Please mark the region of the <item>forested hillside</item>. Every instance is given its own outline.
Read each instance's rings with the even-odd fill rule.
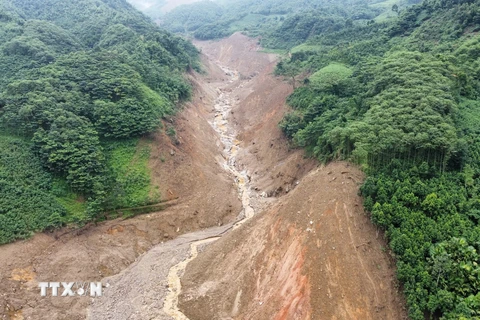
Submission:
[[[0,244],[28,236],[33,232],[72,222],[83,222],[93,219],[100,212],[117,208],[145,205],[159,200],[159,196],[151,186],[147,164],[149,151],[148,145],[137,146],[138,138],[157,129],[161,124],[161,118],[174,113],[176,103],[189,98],[191,90],[182,74],[190,68],[197,68],[197,50],[188,42],[161,30],[124,0],[84,0],[80,1],[38,0],[34,1],[14,0],[1,0],[0,5],[0,67],[2,73],[0,87]]]
[[[287,52],[275,72],[289,81],[295,90],[287,102],[292,108],[279,125],[294,147],[304,148],[309,155],[325,162],[346,159],[359,165],[368,175],[361,189],[365,206],[375,224],[384,231],[397,266],[397,275],[405,294],[411,319],[480,319],[480,35],[480,0],[371,1],[281,0],[207,1],[181,6],[161,18],[161,24],[170,30],[203,39],[215,39],[240,31],[260,38],[262,46]],[[147,163],[149,155],[148,143],[138,144],[139,138],[161,126],[160,119],[174,113],[176,103],[189,98],[192,90],[181,74],[191,68],[197,68],[197,50],[188,42],[159,29],[123,0],[0,0],[0,67],[3,73],[0,85],[0,244],[27,237],[33,232],[74,222],[81,223],[95,219],[100,212],[149,204],[159,200],[159,195],[151,185]]]
[[[317,0],[294,0],[290,1],[268,0],[260,1],[250,0],[246,1],[232,0],[214,1],[204,0],[193,4],[180,6],[163,16],[160,20],[160,24],[171,31],[187,34],[202,40],[221,38],[238,31],[243,32],[250,36],[260,36],[264,47],[275,49],[285,49],[303,43],[306,39],[316,35],[340,30],[355,23],[365,23],[373,19],[383,20],[390,15],[397,15],[391,10],[393,3],[399,10],[418,1],[414,0],[383,1],[363,0],[347,0],[339,1]]]
[[[312,36],[304,43],[290,50],[291,55],[278,65],[276,73],[296,82],[297,88],[287,101],[294,111],[285,116],[280,126],[296,146],[304,147],[309,154],[324,162],[340,159],[348,159],[360,165],[369,176],[361,190],[373,222],[383,229],[390,244],[391,253],[396,259],[398,276],[406,296],[411,319],[478,319],[480,315],[480,133],[479,129],[480,113],[480,36],[480,1],[425,0],[422,4],[400,10],[398,20],[346,25],[341,29]]]

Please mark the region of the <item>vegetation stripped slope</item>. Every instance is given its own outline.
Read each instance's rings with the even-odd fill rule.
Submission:
[[[480,317],[480,215],[479,198],[480,168],[479,120],[480,70],[480,2],[476,0],[425,0],[420,4],[409,7],[419,1],[348,2],[337,4],[320,1],[268,1],[227,1],[196,3],[197,14],[209,8],[211,15],[205,14],[201,25],[188,6],[179,7],[163,18],[166,25],[179,26],[176,31],[187,32],[199,39],[210,39],[227,35],[235,31],[243,31],[253,36],[260,35],[262,44],[270,48],[289,49],[290,56],[278,65],[276,72],[289,78],[295,88],[301,78],[304,83],[289,97],[288,102],[293,109],[280,124],[284,132],[294,143],[322,161],[348,159],[361,165],[369,176],[362,188],[366,207],[375,223],[383,228],[397,263],[398,277],[403,284],[411,319],[474,319]],[[387,16],[398,16],[388,21]]]
[[[4,204],[0,217],[0,244],[28,235],[32,232],[74,221],[86,221],[93,218],[101,211],[122,206],[144,205],[157,199],[149,197],[156,192],[149,192],[150,184],[145,161],[133,161],[137,141],[140,136],[153,131],[160,126],[160,118],[173,113],[176,102],[190,98],[190,86],[183,78],[182,73],[197,66],[197,51],[191,44],[158,28],[123,0],[93,0],[71,1],[45,0],[36,1],[2,0],[0,4],[0,67],[4,75],[0,81],[0,118],[3,145],[0,167],[7,172],[15,172],[24,168],[25,172],[37,172],[30,189],[22,189],[28,176],[3,174],[0,190]],[[113,167],[117,161],[128,163],[129,158],[143,174],[125,174],[125,170]],[[134,152],[121,152],[114,149],[126,148]],[[52,203],[52,209],[46,208],[45,203]],[[25,163],[27,157],[32,163]],[[12,184],[20,186],[13,189]]]

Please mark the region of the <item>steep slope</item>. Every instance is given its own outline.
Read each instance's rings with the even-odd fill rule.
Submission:
[[[161,29],[124,0],[42,1],[2,0],[0,4],[0,66],[2,73],[0,80],[0,224],[0,244],[28,237],[33,233],[70,224],[81,224],[97,219],[101,213],[122,209],[158,204],[167,195],[158,193],[151,180],[148,163],[151,142],[146,139],[139,145],[139,138],[147,136],[161,126],[161,120],[173,115],[179,102],[187,100],[191,94],[191,87],[184,76],[187,71],[198,66],[198,53],[192,44]]]
[[[404,289],[411,319],[420,320],[427,318],[450,319],[470,319],[480,317],[480,217],[479,212],[480,186],[480,138],[478,129],[480,85],[480,36],[480,0],[425,0],[401,12],[396,20],[383,24],[371,22],[364,26],[350,28],[334,33],[325,33],[292,50],[292,55],[280,64],[276,70],[278,74],[302,73],[308,77],[287,101],[293,110],[281,122],[282,128],[295,144],[304,148],[312,155],[326,162],[338,159],[345,159],[359,164],[368,176],[361,189],[366,211],[371,212],[372,221],[384,230],[397,265],[397,276]]]
[[[248,170],[252,186],[261,194],[272,196],[280,195],[293,189],[297,180],[308,172],[317,163],[312,160],[305,160],[302,150],[291,150],[289,144],[279,129],[278,124],[287,110],[285,99],[292,91],[292,86],[278,78],[272,76],[273,70],[278,60],[274,55],[260,53],[261,48],[254,39],[250,39],[240,33],[236,33],[230,37],[219,42],[193,42],[213,62],[239,72],[240,76],[240,83],[235,83],[225,88],[236,102],[230,116],[231,123],[238,134],[237,138],[240,142],[241,149],[238,155],[238,166]]]
[[[395,280],[395,271],[393,261],[385,251],[386,245],[362,208],[362,201],[358,194],[358,186],[364,177],[359,170],[344,163],[335,163],[313,171],[301,181],[297,188],[284,197],[272,208],[267,210],[237,230],[219,240],[189,264],[182,280],[183,291],[180,300],[180,310],[190,319],[406,319],[402,298]]]

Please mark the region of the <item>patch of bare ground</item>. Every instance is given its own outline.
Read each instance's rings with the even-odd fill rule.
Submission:
[[[242,169],[248,170],[251,181],[252,187],[260,193],[275,198],[280,195],[287,193],[294,188],[299,179],[317,165],[317,161],[306,159],[302,150],[293,150],[279,128],[279,123],[288,109],[285,103],[286,99],[293,91],[293,87],[281,78],[274,77],[273,73],[278,59],[276,55],[263,53],[256,39],[249,38],[237,32],[229,38],[214,42],[194,42],[211,61],[239,72],[241,84],[233,84],[226,88],[237,102],[232,111],[230,120],[238,134],[237,139],[241,142],[237,165]]]
[[[297,187],[273,206],[243,226],[219,240],[188,265],[182,283],[184,290],[180,300],[181,310],[191,319],[390,319],[405,319],[404,303],[396,285],[394,266],[389,256],[384,251],[385,245],[363,210],[362,200],[358,195],[358,187],[363,178],[360,170],[340,161],[317,169],[307,175]]]

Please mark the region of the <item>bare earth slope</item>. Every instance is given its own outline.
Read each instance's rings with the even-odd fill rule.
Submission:
[[[335,163],[313,171],[301,181],[297,188],[284,197],[272,208],[259,215],[248,223],[219,240],[188,265],[182,281],[183,291],[180,300],[180,309],[191,319],[208,320],[221,319],[405,319],[403,304],[394,282],[394,269],[391,262],[382,249],[385,245],[376,235],[376,231],[363,211],[361,199],[357,196],[358,184],[362,179],[362,173],[344,163]]]
[[[230,120],[238,134],[237,138],[241,143],[237,166],[248,170],[251,178],[251,185],[261,193],[265,193],[269,196],[278,196],[294,188],[296,181],[317,165],[316,161],[305,159],[303,150],[291,150],[278,125],[287,109],[285,105],[285,100],[293,91],[292,85],[288,84],[280,78],[274,78],[273,72],[277,62],[276,55],[261,53],[257,41],[236,33],[229,38],[216,42],[199,42],[195,43],[209,59],[216,64],[225,66],[239,72],[241,80],[224,88],[237,102],[232,111]]]
[[[182,282],[183,292],[180,298],[180,308],[189,319],[383,319],[406,319],[402,298],[396,287],[393,263],[384,251],[386,246],[364,212],[361,198],[357,195],[363,176],[359,170],[344,163],[336,163],[312,170],[312,163],[302,159],[301,153],[289,151],[277,125],[284,111],[284,102],[291,89],[288,85],[272,77],[273,63],[257,52],[256,43],[238,34],[216,43],[197,43],[211,59],[253,77],[248,83],[233,88],[232,94],[239,97],[239,102],[231,113],[244,148],[238,164],[251,170],[252,184],[272,197],[290,192],[240,228],[225,236],[209,247],[187,266]],[[302,179],[306,171],[311,172]]]

